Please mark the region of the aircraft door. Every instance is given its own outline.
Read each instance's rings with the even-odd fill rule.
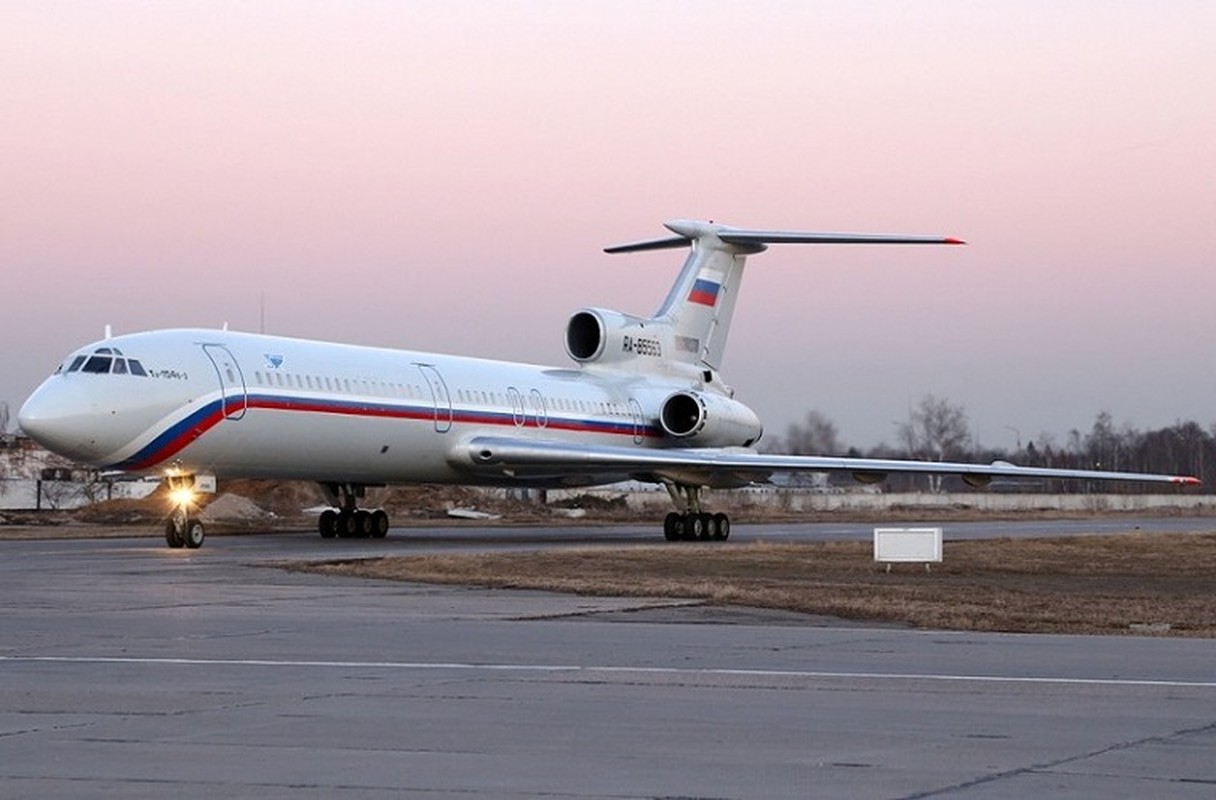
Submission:
[[[418,364],[417,365],[432,393],[434,404],[434,420],[435,430],[440,433],[445,433],[451,429],[453,420],[453,411],[449,392],[446,383],[434,365]]]
[[[218,378],[222,395],[222,408],[225,419],[240,420],[245,415],[248,405],[247,388],[243,374],[238,363],[232,353],[226,346],[218,344],[203,344],[202,349],[211,362]]]
[[[513,421],[516,427],[522,427],[526,421],[526,413],[523,396],[516,387],[512,386],[507,389],[508,397],[512,407],[512,413]]]
[[[533,388],[530,392],[530,396],[533,407],[537,428],[546,428],[548,419],[547,407],[542,393],[537,389]]]
[[[640,403],[636,399],[631,397],[628,402],[633,426],[633,442],[640,445],[644,442],[645,424],[642,409]]]

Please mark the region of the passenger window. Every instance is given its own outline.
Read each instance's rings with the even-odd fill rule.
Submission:
[[[139,361],[135,359],[128,359],[128,366],[130,374],[146,378],[147,374]]]
[[[86,373],[105,374],[110,371],[112,358],[110,356],[94,355],[87,360],[81,370]]]

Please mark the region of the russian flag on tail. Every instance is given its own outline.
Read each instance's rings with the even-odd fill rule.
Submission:
[[[714,281],[703,279],[697,279],[689,294],[688,299],[691,302],[713,307],[716,303],[717,297],[720,290],[720,284]]]

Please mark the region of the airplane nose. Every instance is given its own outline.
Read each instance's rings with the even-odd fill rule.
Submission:
[[[57,375],[43,383],[25,402],[18,413],[18,423],[22,431],[49,450],[70,459],[87,463],[96,461],[110,449],[109,443],[103,441],[103,430],[98,421],[96,404],[77,386]]]

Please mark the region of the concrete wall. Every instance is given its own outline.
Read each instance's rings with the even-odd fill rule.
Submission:
[[[95,499],[143,498],[157,488],[157,482],[120,482],[93,485],[87,492],[85,484],[65,481],[42,481],[24,479],[0,479],[0,510],[31,510],[39,507],[43,510],[79,508],[91,502],[90,491]],[[42,495],[39,506],[39,491]]]

